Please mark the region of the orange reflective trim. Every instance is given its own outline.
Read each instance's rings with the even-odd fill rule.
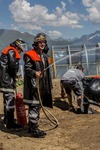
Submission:
[[[37,52],[33,49],[31,50],[30,50],[23,55],[27,55],[31,57],[30,58],[34,61],[42,61]]]
[[[94,76],[92,77],[94,78],[100,78],[100,75],[96,75]]]
[[[16,58],[19,59],[20,59],[20,56],[17,50],[15,50],[17,49],[12,46],[9,46],[5,48],[2,52],[3,54],[7,54],[9,50],[14,50],[15,54],[16,54]]]

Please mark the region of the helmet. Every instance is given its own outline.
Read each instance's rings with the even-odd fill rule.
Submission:
[[[18,39],[17,39],[9,45],[14,46],[18,48],[19,49],[21,49],[21,51],[27,51],[27,44],[24,42],[26,41],[24,41],[20,38]]]
[[[35,42],[42,41],[46,41],[46,35],[43,33],[39,33],[35,36],[34,41]]]

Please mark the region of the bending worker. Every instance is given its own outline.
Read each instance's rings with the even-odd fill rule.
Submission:
[[[51,93],[52,85],[50,73],[49,67],[46,71],[45,69],[49,66],[48,60],[48,56],[46,54],[48,50],[47,49],[47,43],[46,36],[44,33],[40,33],[38,34],[37,34],[34,40],[33,47],[33,48],[34,49],[30,50],[24,54],[24,92],[24,103],[29,106],[29,112],[28,116],[29,122],[29,132],[31,135],[32,136],[38,138],[45,137],[46,133],[46,132],[39,129],[38,126],[38,122],[40,114],[40,109],[41,107],[39,99],[38,87],[39,89],[40,95],[42,102],[43,105],[52,108],[52,95]],[[37,85],[37,84],[37,79],[39,83],[39,85]]]
[[[15,107],[14,103],[15,95],[15,90],[16,78],[19,67],[20,53],[24,51],[25,49],[26,51],[27,46],[25,42],[21,39],[18,39],[13,42],[7,47],[2,51],[0,61],[0,90],[3,94],[4,104],[4,122],[7,128],[19,128],[22,126],[17,124],[16,123],[14,117],[14,113]]]
[[[72,101],[73,96],[72,95],[72,90],[77,97],[77,111],[76,111],[77,113],[81,113],[81,102],[82,98],[83,86],[82,80],[83,80],[85,76],[83,72],[83,68],[82,65],[79,65],[75,68],[77,69],[70,69],[63,75],[60,84],[61,82],[61,94],[63,97],[64,91],[65,91],[67,95],[69,104],[69,111],[71,111],[75,112],[75,108],[74,107]]]

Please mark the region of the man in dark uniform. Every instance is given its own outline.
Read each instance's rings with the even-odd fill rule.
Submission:
[[[24,63],[25,61],[24,68],[24,103],[28,105],[29,107],[29,115],[28,113],[29,121],[29,131],[33,137],[39,138],[44,137],[45,137],[46,133],[38,128],[38,123],[40,111],[41,106],[40,103],[39,98],[39,94],[40,92],[40,95],[42,102],[43,105],[52,108],[52,95],[51,91],[52,87],[51,77],[49,67],[48,56],[46,54],[48,50],[47,45],[46,35],[44,33],[41,33],[37,34],[34,40],[33,47],[33,48],[34,49],[30,50],[24,54]],[[38,82],[40,84],[37,84],[37,80]],[[46,69],[47,67],[49,68],[47,69]],[[39,93],[38,90],[38,88],[39,89]]]
[[[3,94],[4,104],[4,124],[5,124],[7,128],[17,128],[21,127],[20,125],[16,124],[14,117],[14,100],[15,96],[14,95],[15,91],[16,77],[19,67],[20,54],[27,46],[25,42],[21,39],[18,39],[13,42],[7,47],[2,51],[0,59],[0,90]]]

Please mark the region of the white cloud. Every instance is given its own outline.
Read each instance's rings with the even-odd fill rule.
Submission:
[[[13,24],[11,25],[13,29],[17,29],[18,31],[19,28],[23,28],[27,30],[27,29],[31,31],[32,30],[36,30],[40,31],[38,30],[42,31],[43,29],[42,30],[41,26],[37,26],[32,24],[26,23],[25,24],[21,23],[19,24]]]
[[[94,0],[96,1],[92,0],[82,0],[84,6],[85,6],[88,13],[87,17],[88,19],[89,20],[94,23],[96,24],[100,24],[100,0]]]
[[[29,2],[26,0],[14,0],[9,6],[9,10],[11,11],[12,15],[13,18],[17,26],[19,26],[28,30],[43,30],[41,29],[45,26],[57,27],[61,27],[68,26],[72,28],[82,28],[83,26],[79,24],[80,17],[79,15],[75,13],[69,12],[66,9],[66,5],[62,0],[61,3],[61,7],[58,6],[56,7],[54,12],[53,13],[49,13],[47,8],[45,6],[41,5],[33,5],[31,6]]]
[[[62,33],[58,31],[48,31],[48,33],[47,33],[50,37],[55,38],[63,36],[62,35]]]
[[[13,24],[11,24],[11,26],[14,30],[18,30],[19,28]]]

